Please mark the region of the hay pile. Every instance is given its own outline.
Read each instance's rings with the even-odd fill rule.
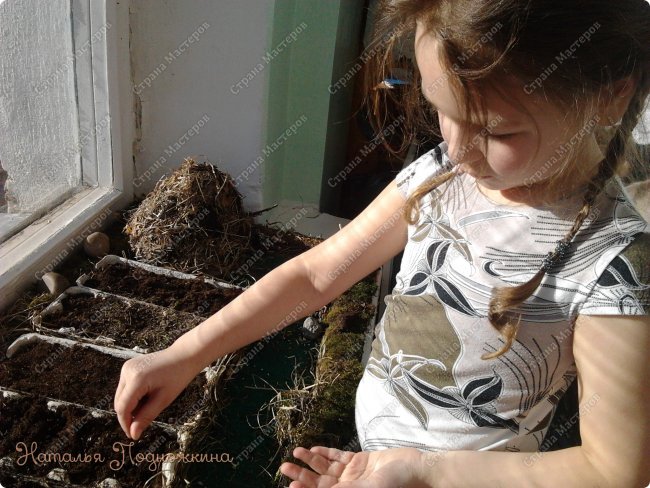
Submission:
[[[253,219],[243,209],[241,196],[237,190],[231,177],[209,164],[198,164],[188,157],[177,170],[157,183],[154,189],[131,214],[124,229],[129,238],[129,243],[137,259],[153,264],[171,267],[181,271],[192,272],[201,271],[217,277],[224,277],[238,266],[244,253],[249,249]]]

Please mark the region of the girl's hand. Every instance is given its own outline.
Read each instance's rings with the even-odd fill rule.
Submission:
[[[163,350],[133,358],[125,362],[122,368],[119,382],[114,399],[114,404],[120,424],[127,437],[137,440],[141,434],[159,414],[165,408],[177,397],[197,374],[190,364],[183,357],[178,355],[172,347]]]
[[[289,488],[412,488],[426,486],[419,481],[421,454],[418,450],[410,448],[389,449],[369,452],[365,451],[359,452],[342,451],[337,449],[317,446],[308,450],[299,446],[293,451],[293,455],[310,466],[314,471],[304,468],[292,463],[286,462],[281,465],[281,473],[294,480]]]

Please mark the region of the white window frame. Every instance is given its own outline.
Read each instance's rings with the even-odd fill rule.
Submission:
[[[75,58],[83,183],[94,187],[78,193],[0,245],[0,311],[15,300],[18,294],[46,272],[54,268],[80,244],[82,237],[105,226],[112,218],[113,212],[122,209],[133,199],[133,162],[132,143],[135,132],[129,46],[129,0],[104,0],[71,0],[74,23],[73,35],[76,53],[82,45],[88,47]]]

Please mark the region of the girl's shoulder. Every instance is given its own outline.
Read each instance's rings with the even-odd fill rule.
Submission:
[[[423,154],[399,171],[395,178],[397,187],[405,198],[411,195],[416,188],[435,177],[450,171],[453,167],[453,162],[447,157],[447,143],[443,141],[438,146]]]

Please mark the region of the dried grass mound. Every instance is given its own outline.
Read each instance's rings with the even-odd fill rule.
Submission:
[[[158,265],[164,265],[182,271],[194,272],[201,271],[217,277],[223,277],[240,265],[241,258],[250,246],[250,242],[253,219],[243,209],[241,196],[237,190],[231,177],[210,164],[198,164],[188,157],[177,170],[157,183],[154,189],[131,214],[124,229],[129,238],[129,243],[137,258],[143,261]]]

